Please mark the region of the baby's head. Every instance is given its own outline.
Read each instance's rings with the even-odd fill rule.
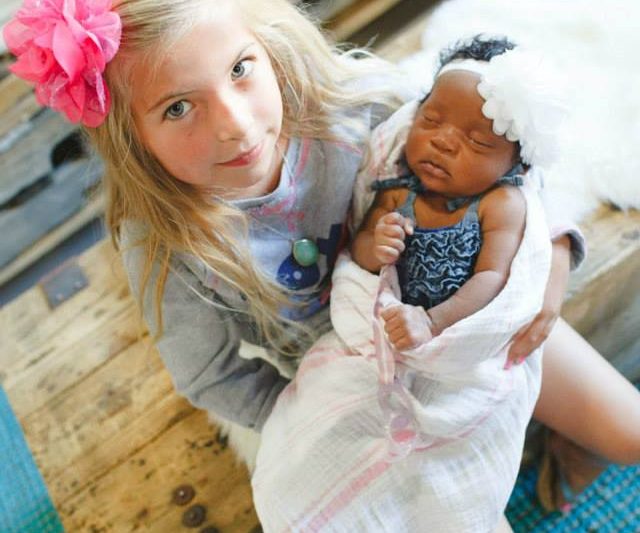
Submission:
[[[506,40],[484,41],[476,38],[471,41],[443,51],[441,55],[441,63],[431,90],[421,101],[408,136],[405,151],[407,164],[429,190],[450,197],[475,195],[487,190],[512,169],[520,160],[519,144],[494,131],[492,120],[483,114],[484,99],[478,91],[481,70],[493,57],[513,48],[513,44]]]
[[[441,53],[441,61],[431,91],[422,99],[407,138],[405,156],[407,164],[429,190],[451,197],[475,195],[486,191],[504,176],[519,168],[521,163],[526,166],[543,162],[552,152],[555,131],[552,126],[557,109],[557,102],[552,93],[546,89],[549,81],[536,73],[539,57],[515,48],[514,44],[503,38],[489,39],[476,36],[472,40],[459,43]]]

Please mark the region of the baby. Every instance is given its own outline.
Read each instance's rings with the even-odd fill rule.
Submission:
[[[514,132],[502,130],[487,112],[487,105],[480,91],[480,75],[489,63],[472,59],[458,59],[468,53],[471,45],[476,55],[483,47],[486,55],[498,55],[514,47],[506,40],[475,41],[470,45],[453,51],[438,73],[431,91],[421,101],[408,134],[400,165],[405,172],[399,177],[375,182],[372,187],[378,192],[352,245],[352,257],[361,267],[377,273],[383,265],[397,262],[403,304],[384,309],[381,313],[389,341],[399,350],[406,350],[426,342],[452,324],[482,308],[500,292],[508,277],[511,263],[520,243],[524,228],[526,211],[525,202],[517,186],[522,184],[527,165],[523,164],[520,144]]]

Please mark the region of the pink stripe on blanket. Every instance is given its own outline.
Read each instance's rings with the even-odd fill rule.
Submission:
[[[333,486],[321,495],[304,510],[301,517],[294,525],[292,531],[318,531],[334,518],[340,511],[351,503],[364,489],[388,470],[391,464],[385,460],[378,460],[357,475],[356,473],[365,464],[377,455],[383,454],[386,449],[385,443],[379,443],[355,465],[350,472],[346,472],[342,479],[353,479],[346,487],[340,491],[325,505],[321,509],[316,509],[320,503],[335,486]],[[313,517],[308,523],[306,517],[314,513]]]

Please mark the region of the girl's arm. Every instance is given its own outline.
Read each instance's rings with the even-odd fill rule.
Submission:
[[[196,275],[181,262],[175,261],[168,276],[162,301],[164,330],[156,345],[162,360],[171,377],[177,393],[185,397],[195,406],[211,412],[233,422],[259,431],[271,412],[277,398],[288,382],[273,365],[260,358],[244,359],[239,354],[243,322],[235,320],[232,313],[215,305],[216,293],[201,284]],[[133,294],[138,295],[141,267],[143,256],[138,246],[124,252],[124,263]],[[153,275],[145,294],[144,317],[152,335],[156,332],[153,286],[156,279]]]
[[[571,248],[571,239],[567,234],[552,242],[552,259],[550,273],[545,292],[542,309],[531,323],[527,324],[520,329],[512,339],[512,344],[509,350],[509,360],[518,364],[546,340],[554,326],[560,314],[565,292],[569,277],[570,267],[572,259]]]
[[[504,286],[508,277],[511,264],[520,244],[525,226],[526,206],[524,198],[516,187],[499,187],[486,194],[479,204],[479,215],[482,231],[482,246],[474,270],[474,274],[451,298],[427,311],[432,323],[432,334],[437,335],[447,327],[479,310],[492,300]]]

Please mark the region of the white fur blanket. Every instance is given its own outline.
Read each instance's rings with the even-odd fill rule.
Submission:
[[[539,311],[549,270],[550,242],[535,184],[529,179],[522,190],[527,202],[526,229],[504,290],[483,309],[446,329],[440,336],[413,350],[397,354],[386,340],[376,311],[399,300],[395,267],[387,267],[379,277],[360,269],[345,252],[339,259],[333,278],[331,317],[335,330],[322,337],[304,357],[292,383],[282,392],[264,429],[252,482],[256,509],[266,532],[292,531],[493,532],[505,507],[519,467],[525,429],[538,396],[541,374],[540,349],[523,364],[508,371],[503,370],[510,337]],[[364,184],[387,171],[411,113],[407,105],[372,135],[378,153],[389,157],[374,157],[358,178],[356,190],[356,218],[367,204]]]
[[[562,0],[450,0],[438,6],[428,21],[423,34],[422,51],[405,62],[409,76],[429,81],[434,70],[438,51],[455,40],[480,33],[507,35],[518,43],[540,50],[560,71],[570,99],[570,115],[559,137],[560,159],[546,172],[544,198],[547,214],[553,221],[556,217],[579,222],[602,202],[610,202],[622,208],[640,208],[640,160],[636,152],[640,136],[640,73],[637,52],[640,48],[640,3],[635,0]]]

